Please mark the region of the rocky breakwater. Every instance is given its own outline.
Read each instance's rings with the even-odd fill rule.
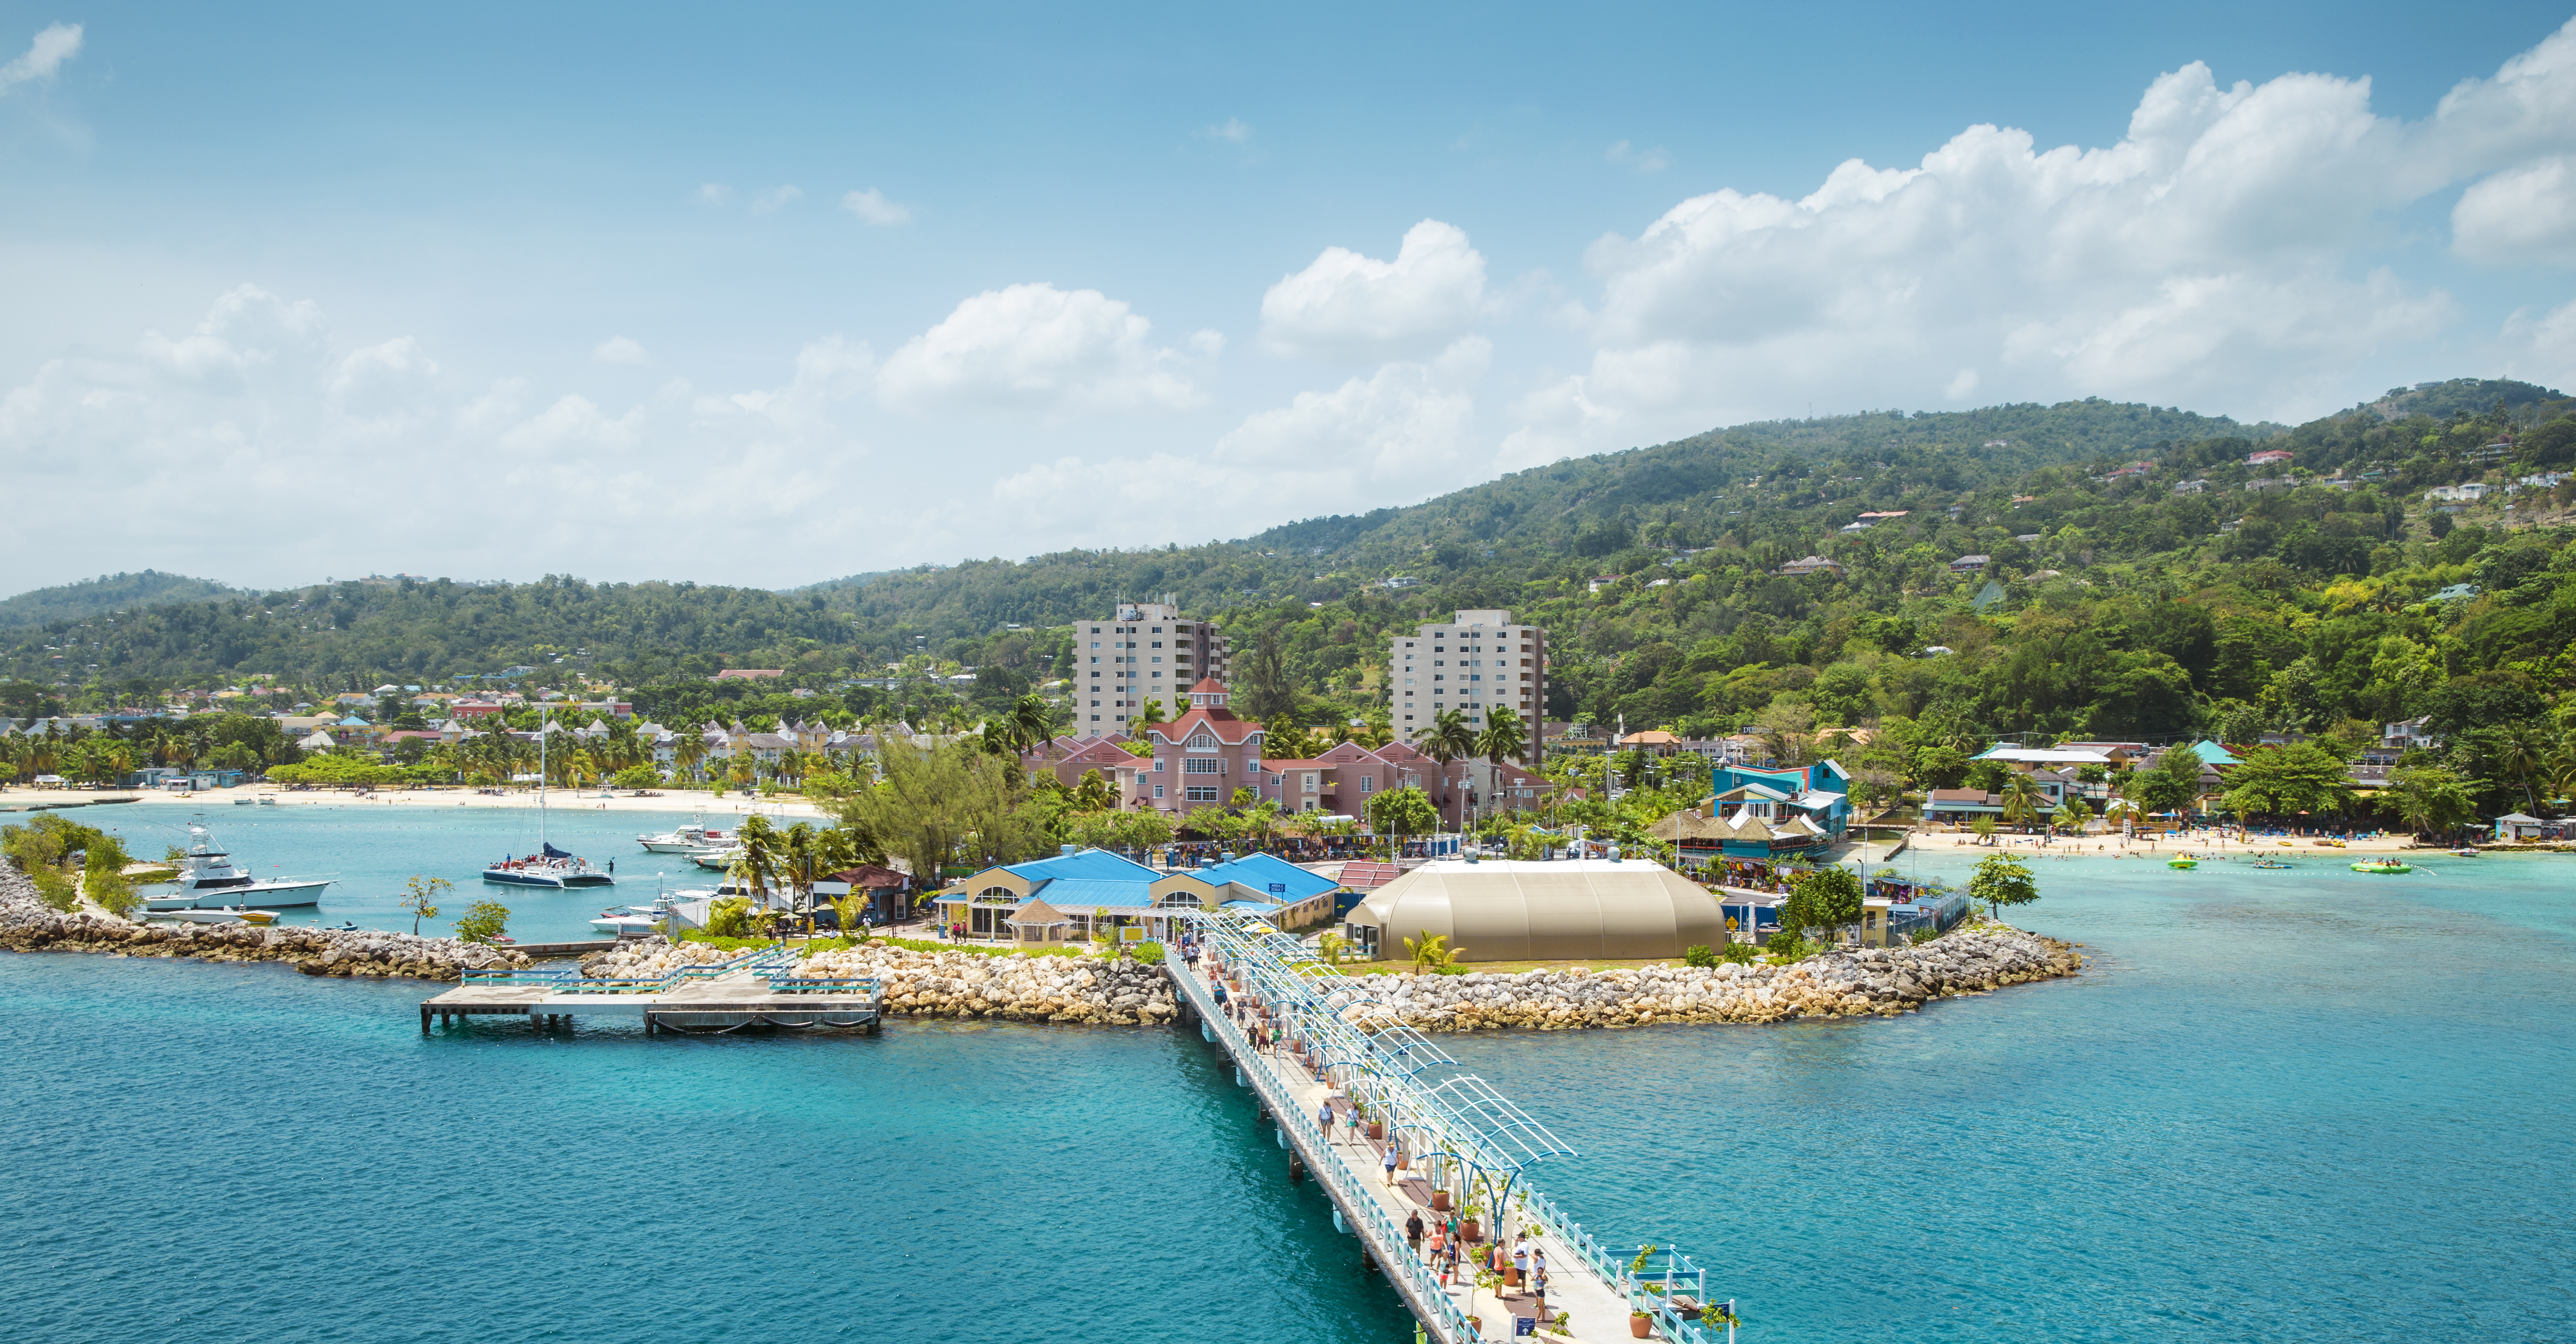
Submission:
[[[2083,959],[2071,944],[1999,926],[1957,931],[1925,945],[1822,954],[1790,965],[1649,966],[1641,968],[1357,977],[1365,992],[1393,1006],[1407,1024],[1426,1030],[1615,1028],[1667,1022],[1766,1023],[1792,1019],[1897,1015],[1935,999],[2076,974]]]
[[[883,983],[885,1012],[922,1016],[1130,1025],[1170,1022],[1177,1013],[1171,985],[1162,968],[1126,958],[1002,955],[959,952],[922,952],[876,945],[820,953],[799,964],[799,974],[821,977],[872,977]]]
[[[185,957],[224,962],[276,961],[291,964],[308,975],[457,981],[463,969],[531,965],[525,954],[457,940],[364,930],[134,922],[88,908],[66,914],[44,905],[24,875],[0,862],[0,950],[78,952],[132,956]]]

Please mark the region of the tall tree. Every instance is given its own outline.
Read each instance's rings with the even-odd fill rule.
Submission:
[[[1296,691],[1287,669],[1285,654],[1281,646],[1280,627],[1275,623],[1264,629],[1255,647],[1242,662],[1243,685],[1239,708],[1249,716],[1267,724],[1273,716],[1295,709]]]

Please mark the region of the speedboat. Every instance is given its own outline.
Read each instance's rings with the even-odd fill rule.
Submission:
[[[688,856],[692,862],[703,869],[720,872],[728,871],[741,856],[740,847],[727,847],[719,849],[706,849],[690,852]]]
[[[631,906],[612,907],[590,922],[590,926],[599,933],[617,937],[640,937],[662,929],[668,913],[666,908]]]
[[[690,824],[659,835],[638,835],[637,840],[647,852],[688,854],[696,851],[723,848],[731,843],[726,833],[719,829],[712,830],[705,827],[701,818],[694,818]]]
[[[145,896],[146,910],[160,912],[218,906],[265,910],[315,905],[322,890],[334,879],[283,879],[259,880],[233,862],[231,857],[210,833],[201,816],[189,822],[190,843],[169,891]]]
[[[614,886],[614,875],[590,864],[587,860],[558,849],[547,842],[541,842],[540,852],[521,858],[506,858],[487,866],[482,873],[483,880],[491,883],[559,890],[582,887]]]
[[[205,924],[216,924],[237,922],[258,925],[272,924],[276,918],[275,911],[262,909],[242,909],[226,907],[181,909],[165,912],[174,918],[187,922]]]

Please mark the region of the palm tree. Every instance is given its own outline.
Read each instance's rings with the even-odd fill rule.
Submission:
[[[1019,696],[1000,722],[1004,737],[1017,753],[1025,753],[1048,741],[1054,735],[1054,709],[1042,695],[1030,693]]]
[[[2498,743],[2496,758],[2498,766],[2509,776],[2519,780],[2526,791],[2527,800],[2536,812],[2538,807],[2537,796],[2533,784],[2534,776],[2542,770],[2547,750],[2546,742],[2537,730],[2527,725],[2510,729]]]
[[[2001,797],[2004,820],[2015,825],[2026,824],[2040,815],[2044,795],[2029,775],[2015,772],[2004,781]]]
[[[726,875],[739,879],[745,891],[761,893],[764,905],[767,891],[776,881],[781,870],[780,834],[766,817],[754,812],[737,830],[739,853]]]
[[[1523,764],[1529,758],[1526,726],[1515,711],[1506,707],[1497,707],[1488,712],[1486,728],[1476,737],[1475,753],[1485,757],[1492,769],[1485,800],[1489,805],[1500,786],[1502,764],[1506,759]]]
[[[1435,760],[1440,768],[1439,778],[1444,789],[1448,786],[1447,767],[1457,759],[1473,755],[1477,748],[1476,735],[1465,723],[1462,710],[1445,710],[1437,715],[1433,729],[1422,740],[1420,745],[1423,752]]]
[[[698,768],[706,757],[706,744],[702,733],[693,731],[679,734],[674,747],[674,766],[681,775],[694,780],[699,777]]]

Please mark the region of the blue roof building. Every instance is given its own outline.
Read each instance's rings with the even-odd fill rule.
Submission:
[[[932,898],[944,923],[970,939],[1025,942],[1088,941],[1099,926],[1125,941],[1163,940],[1177,932],[1173,911],[1213,911],[1221,906],[1253,904],[1281,928],[1298,928],[1331,918],[1339,884],[1267,854],[1254,854],[1201,869],[1161,871],[1108,850],[1066,848],[1046,858],[988,868],[958,881]],[[1030,937],[1020,926],[1024,918],[1034,929],[1056,929],[1050,936]]]

